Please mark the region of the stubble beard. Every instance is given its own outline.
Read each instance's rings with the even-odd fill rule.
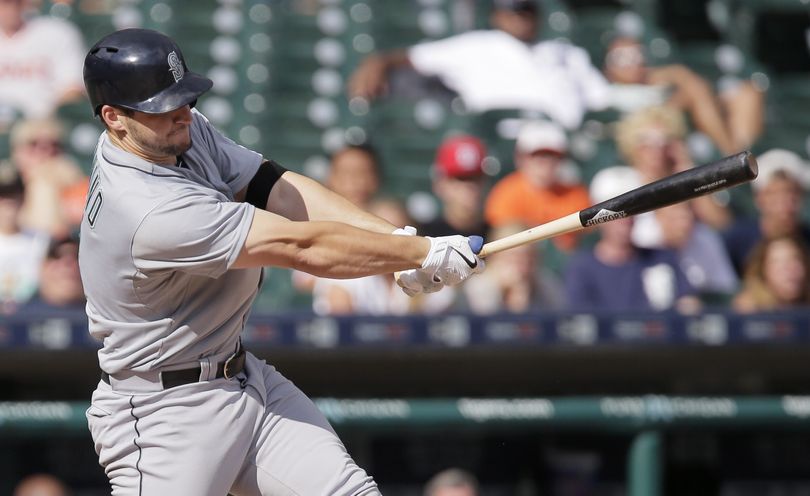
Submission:
[[[189,129],[183,129],[185,130],[171,133],[161,141],[156,140],[155,146],[157,150],[164,154],[178,156],[184,153],[190,149],[192,145],[192,142]],[[184,139],[179,142],[172,142],[171,140],[175,135],[179,135],[184,133],[187,139]]]
[[[142,147],[151,151],[152,153],[165,156],[177,156],[181,155],[190,149],[192,145],[190,131],[187,127],[186,129],[172,132],[167,135],[159,136],[160,135],[148,136],[134,129],[130,131],[137,142],[140,142]],[[177,136],[184,132],[187,139],[181,139]],[[180,141],[173,142],[171,138],[179,139]]]

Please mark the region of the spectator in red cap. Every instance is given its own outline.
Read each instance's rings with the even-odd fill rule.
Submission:
[[[444,140],[438,149],[433,168],[433,190],[441,203],[441,213],[439,217],[421,227],[420,234],[428,236],[442,236],[457,233],[465,236],[478,235],[484,237],[488,230],[482,214],[483,195],[486,181],[483,169],[483,162],[486,155],[486,148],[482,141],[471,135],[455,135]]]
[[[587,207],[589,203],[588,191],[582,184],[570,184],[562,179],[561,168],[567,157],[568,147],[567,136],[561,127],[550,122],[540,121],[530,121],[521,128],[517,138],[514,156],[516,170],[495,184],[486,201],[485,218],[490,225],[497,227],[512,223],[520,223],[533,226],[547,222]],[[556,247],[566,252],[570,251],[576,244],[576,238],[572,234],[555,237],[554,242]]]

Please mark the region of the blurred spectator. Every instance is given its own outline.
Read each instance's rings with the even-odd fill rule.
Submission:
[[[537,244],[527,244],[493,254],[487,258],[487,271],[465,282],[463,286],[471,312],[478,314],[491,314],[499,312],[516,313],[524,313],[534,311],[559,309],[564,306],[563,286],[554,274],[543,266],[541,253]],[[528,226],[520,224],[511,224],[494,229],[488,239],[495,240],[526,230]]]
[[[11,163],[18,169],[26,188],[21,222],[24,227],[47,232],[54,236],[63,236],[81,223],[89,181],[78,165],[63,151],[64,129],[56,119],[46,118],[20,121],[13,126],[11,133]]]
[[[18,483],[13,492],[13,496],[69,496],[68,488],[58,479],[52,475],[44,474],[35,474],[27,477]]]
[[[441,212],[439,217],[420,227],[419,234],[433,237],[457,234],[468,236],[474,235],[485,236],[489,228],[483,220],[482,208],[485,183],[483,164],[486,153],[485,145],[478,138],[468,135],[456,135],[444,140],[437,151],[433,167],[433,190],[441,204]]]
[[[494,227],[516,222],[531,226],[539,225],[590,206],[587,189],[582,184],[568,184],[561,179],[561,168],[568,152],[568,142],[565,132],[558,126],[550,122],[538,121],[530,121],[521,128],[517,137],[514,156],[515,171],[509,174],[494,185],[486,201],[485,216],[490,225]],[[575,246],[577,239],[575,234],[568,234],[554,238],[554,245],[564,251],[570,251]]]
[[[479,484],[475,476],[464,470],[456,468],[450,468],[437,473],[427,482],[424,489],[423,496],[479,496]]]
[[[45,258],[42,263],[39,280],[38,291],[25,306],[25,308],[47,308],[84,310],[85,300],[78,262],[78,255],[79,247],[77,235],[72,235],[66,237],[53,239],[50,244]]]
[[[662,230],[662,244],[657,248],[669,248],[676,252],[682,269],[692,287],[703,297],[710,301],[717,299],[721,301],[735,293],[738,289],[739,281],[719,233],[709,228],[697,220],[690,203],[683,202],[653,212]]]
[[[782,149],[772,149],[758,156],[759,175],[751,184],[754,195],[754,202],[759,214],[758,218],[745,218],[737,220],[724,234],[726,248],[738,273],[742,274],[746,261],[754,246],[763,239],[773,238],[786,235],[794,235],[803,239],[805,243],[810,244],[810,228],[801,218],[803,197],[810,188],[810,165],[793,152]]]
[[[685,143],[686,125],[682,114],[669,107],[660,106],[645,108],[623,118],[616,126],[616,139],[618,147],[630,166],[637,170],[640,175],[641,184],[646,184],[688,169],[694,165]],[[725,229],[733,220],[725,203],[726,191],[694,199],[691,203],[698,219],[713,229]],[[633,242],[640,247],[651,247],[660,246],[662,242],[661,228],[652,212],[638,216],[633,234]]]
[[[29,0],[2,0],[0,4],[0,113],[9,108],[13,114],[19,114],[31,118],[41,118],[52,114],[60,104],[76,99],[83,94],[82,66],[86,51],[80,31],[73,25],[64,20],[46,16],[31,16]]]
[[[644,47],[637,39],[626,37],[618,37],[611,42],[606,53],[604,64],[604,72],[611,85],[611,105],[624,112],[633,112],[649,106],[658,106],[666,104],[688,113],[696,128],[710,137],[721,152],[728,154],[742,150],[751,145],[761,132],[763,124],[763,112],[764,100],[762,94],[749,83],[742,83],[725,95],[723,101],[728,102],[729,108],[744,107],[745,113],[731,112],[725,117],[721,103],[708,82],[686,66],[676,64],[656,67],[648,66]]]
[[[539,111],[569,129],[578,128],[587,109],[602,109],[607,102],[608,86],[600,71],[592,65],[587,52],[580,48],[559,40],[536,41],[541,17],[539,1],[531,0],[495,0],[490,22],[493,29],[466,32],[440,40],[420,43],[406,49],[374,54],[364,59],[350,80],[349,91],[352,96],[375,98],[387,92],[389,73],[394,68],[411,67],[422,76],[437,76],[448,87],[458,93],[470,112],[481,112],[494,109],[515,109]]]
[[[636,310],[660,310],[675,309],[689,314],[699,309],[700,303],[680,268],[676,254],[670,250],[644,249],[634,246],[632,242],[633,216],[599,224],[600,238],[592,249],[580,252],[571,259],[565,273],[567,306],[574,309],[631,311]],[[601,170],[594,177],[590,186],[591,197],[594,203],[601,202],[639,186],[637,172],[628,167],[616,166]]]
[[[368,145],[350,145],[334,153],[330,161],[329,171],[325,181],[326,186],[358,206],[364,209],[368,207],[372,199],[378,192],[380,181],[380,166],[376,151]]]
[[[763,239],[756,247],[746,266],[742,289],[733,302],[734,309],[744,313],[781,310],[793,308],[810,306],[810,248],[800,237],[787,235]]]
[[[21,229],[19,219],[23,202],[24,186],[18,173],[9,163],[0,164],[0,313],[12,313],[18,305],[28,300],[35,292],[37,287],[40,267],[48,245],[48,237],[43,233]]]
[[[381,171],[379,160],[375,149],[368,145],[349,145],[337,151],[330,157],[328,173],[323,183],[331,190],[337,193],[364,210],[369,210],[370,204],[379,190]],[[316,277],[307,273],[293,270],[291,274],[291,281],[296,290],[307,295],[313,291]]]
[[[410,312],[415,301],[404,294],[394,281],[393,274],[378,275],[351,279],[340,279],[314,278],[313,293],[313,311],[319,315],[346,315],[350,314],[371,315],[402,315]],[[405,208],[400,202],[392,199],[380,199],[372,202],[369,207],[369,211],[395,225],[402,226],[410,224]]]

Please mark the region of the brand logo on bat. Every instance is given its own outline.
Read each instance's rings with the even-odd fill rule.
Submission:
[[[694,191],[697,192],[706,191],[717,188],[727,182],[727,180],[725,179],[721,179],[714,182],[695,188]]]
[[[626,217],[627,217],[627,213],[623,211],[618,212],[605,209],[600,209],[594,217],[585,222],[585,226],[589,226],[603,223]]]

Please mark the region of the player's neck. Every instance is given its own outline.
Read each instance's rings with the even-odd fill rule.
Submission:
[[[119,133],[108,131],[108,135],[112,143],[119,148],[140,158],[150,163],[167,166],[173,166],[177,164],[177,156],[171,155],[156,154],[151,151],[146,149],[134,140],[130,138],[128,134],[120,135]]]

